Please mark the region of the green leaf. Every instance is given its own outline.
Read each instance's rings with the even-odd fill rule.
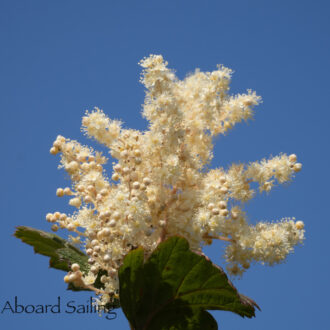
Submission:
[[[72,263],[76,263],[80,265],[80,268],[83,273],[87,273],[89,270],[88,257],[81,251],[72,245],[64,239],[52,233],[46,232],[32,228],[23,226],[18,226],[14,235],[19,238],[24,242],[34,247],[34,252],[50,257],[50,267],[58,269],[65,271],[70,271]]]
[[[23,226],[18,226],[14,235],[19,238],[24,242],[34,247],[34,252],[50,257],[50,267],[62,270],[67,272],[71,270],[71,265],[74,263],[78,263],[82,272],[87,274],[89,270],[88,257],[84,253],[69,243],[69,242],[55,234],[32,228]],[[89,289],[75,286],[73,283],[69,283],[67,289],[74,291],[90,291]]]
[[[161,243],[145,262],[144,253],[142,248],[131,251],[125,258],[123,264],[119,270],[120,290],[120,300],[121,306],[133,329],[137,330],[170,329],[217,329],[216,320],[205,310],[222,310],[234,312],[243,317],[250,317],[255,316],[255,307],[259,308],[252,300],[238,293],[236,289],[231,283],[222,269],[214,265],[205,257],[192,252],[187,241],[183,238],[174,236]]]
[[[24,242],[34,247],[34,252],[50,257],[50,267],[62,270],[67,272],[71,270],[71,265],[75,263],[79,264],[81,270],[84,274],[88,273],[90,267],[88,263],[88,256],[64,239],[55,234],[32,228],[23,226],[18,226],[13,236],[21,239]],[[93,286],[98,289],[104,289],[104,284],[101,283],[100,279],[102,275],[107,275],[106,270],[100,270],[94,283]],[[92,291],[89,289],[75,286],[73,283],[69,283],[67,289],[74,291]],[[119,300],[115,300],[111,305],[110,303],[105,307],[108,309],[120,308]]]

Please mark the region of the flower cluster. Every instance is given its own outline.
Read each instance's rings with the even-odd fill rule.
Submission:
[[[282,261],[304,237],[304,223],[293,219],[283,219],[276,223],[260,223],[249,225],[242,207],[256,193],[250,183],[257,184],[260,192],[269,192],[276,184],[290,181],[295,173],[300,171],[302,166],[295,155],[282,154],[273,158],[247,164],[234,164],[227,169],[221,168],[206,171],[205,167],[212,158],[212,138],[219,134],[224,134],[236,124],[251,117],[253,107],[262,101],[251,89],[245,94],[230,96],[228,92],[232,71],[220,65],[214,72],[201,72],[197,70],[183,80],[178,80],[161,55],[152,55],[139,62],[143,69],[141,80],[147,91],[142,115],[149,121],[149,130],[141,131],[123,128],[121,122],[110,119],[98,108],[86,113],[82,121],[82,130],[90,137],[95,139],[109,148],[111,157],[115,159],[110,180],[105,175],[103,167],[107,160],[101,153],[59,135],[51,148],[51,154],[61,153],[61,165],[71,177],[72,187],[58,188],[56,193],[59,197],[70,196],[69,204],[78,210],[71,215],[56,212],[47,214],[46,218],[52,225],[54,231],[63,228],[70,230],[72,242],[83,244],[91,266],[89,274],[82,274],[76,264],[65,278],[65,282],[73,282],[91,288],[100,269],[107,272],[100,278],[106,289],[96,292],[101,294],[100,304],[105,304],[118,295],[118,270],[125,255],[137,246],[141,246],[150,254],[159,243],[171,235],[181,235],[188,240],[192,249],[197,251],[217,238],[226,242],[225,256],[228,262],[227,270],[232,274],[241,275],[254,261],[272,265]]]

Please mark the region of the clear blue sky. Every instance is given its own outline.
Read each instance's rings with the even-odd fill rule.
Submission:
[[[54,196],[56,188],[69,184],[63,172],[57,170],[58,158],[50,155],[48,151],[55,137],[59,134],[90,144],[102,150],[97,144],[87,141],[80,131],[80,122],[85,109],[100,106],[111,118],[121,118],[129,128],[146,129],[146,121],[139,116],[145,92],[139,81],[140,69],[136,62],[151,53],[162,54],[182,78],[197,67],[211,71],[220,63],[235,70],[232,86],[232,93],[242,92],[249,88],[256,90],[265,102],[256,109],[255,120],[239,125],[228,135],[217,140],[213,165],[226,165],[233,161],[253,161],[282,152],[296,153],[303,164],[303,170],[290,185],[274,189],[270,195],[257,197],[245,207],[251,220],[272,220],[294,216],[306,223],[306,241],[284,264],[271,268],[258,265],[249,270],[242,279],[234,282],[240,291],[254,299],[263,308],[254,319],[244,319],[228,312],[212,312],[222,330],[329,329],[329,239],[330,221],[327,209],[329,202],[329,114],[330,38],[329,1],[281,0],[274,1],[256,0],[206,1],[186,0],[78,1],[0,0],[0,61],[1,225],[1,241],[0,306],[17,295],[23,304],[53,304],[60,294],[64,303],[74,299],[78,305],[84,303],[91,294],[66,292],[62,272],[48,268],[48,258],[34,254],[31,248],[12,237],[15,225],[26,225],[46,230],[51,229],[44,219],[46,212],[59,210],[64,212],[70,210],[65,201]],[[24,315],[0,314],[0,327],[7,330],[28,329],[129,329],[124,316],[120,311],[114,322],[94,315]],[[207,250],[213,261],[221,264],[222,245],[220,243]]]

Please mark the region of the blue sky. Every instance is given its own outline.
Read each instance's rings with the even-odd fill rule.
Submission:
[[[304,168],[290,185],[275,188],[271,194],[258,196],[245,207],[251,221],[272,220],[294,216],[306,223],[306,240],[285,263],[272,268],[259,265],[254,266],[239,280],[234,281],[239,291],[254,299],[262,309],[254,319],[244,319],[227,312],[212,312],[222,330],[328,329],[328,308],[330,260],[328,256],[330,222],[327,207],[329,195],[329,143],[330,5],[328,1],[283,0],[271,1],[254,0],[208,1],[187,0],[93,1],[76,0],[40,1],[1,0],[0,5],[0,104],[1,182],[1,239],[0,308],[8,299],[11,303],[16,295],[23,304],[54,304],[59,295],[64,303],[74,299],[76,304],[84,304],[91,294],[66,292],[62,272],[48,268],[48,258],[34,254],[31,248],[12,237],[15,225],[26,225],[46,230],[50,229],[44,218],[48,211],[70,212],[69,206],[55,195],[56,188],[70,184],[63,173],[57,170],[58,158],[49,154],[49,148],[58,134],[81,141],[102,150],[95,142],[87,141],[80,131],[81,118],[85,110],[98,106],[112,118],[120,118],[131,128],[146,129],[146,121],[139,116],[145,92],[139,81],[140,69],[136,62],[151,53],[163,55],[181,78],[198,67],[202,70],[213,70],[219,62],[234,70],[232,92],[236,93],[251,88],[263,97],[263,103],[256,110],[255,120],[236,126],[229,135],[217,139],[213,166],[224,166],[236,161],[253,161],[282,152],[297,154]],[[7,329],[61,329],[79,328],[85,330],[95,328],[128,329],[128,322],[119,310],[117,319],[112,321],[93,315],[52,315],[0,314],[0,326]],[[206,251],[213,261],[222,265],[222,243],[217,243]]]

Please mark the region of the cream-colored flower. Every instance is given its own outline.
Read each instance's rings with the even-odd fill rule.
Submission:
[[[78,237],[72,240],[84,244],[91,268],[90,272],[79,279],[89,286],[93,284],[99,269],[106,269],[109,275],[101,277],[106,289],[98,303],[103,305],[118,295],[118,279],[117,272],[125,255],[134,247],[141,246],[150,254],[161,240],[169,236],[178,234],[186,238],[193,249],[198,249],[218,238],[224,240],[227,245],[225,253],[230,274],[242,274],[254,261],[272,265],[282,261],[304,237],[304,223],[291,219],[285,219],[277,223],[259,223],[255,226],[249,225],[241,203],[251,199],[256,194],[250,183],[257,182],[260,191],[270,191],[275,184],[289,181],[302,167],[294,153],[288,156],[284,154],[248,164],[233,164],[228,169],[220,168],[207,171],[207,167],[213,156],[212,138],[219,134],[224,134],[236,124],[252,117],[254,108],[262,99],[249,89],[247,93],[232,96],[228,94],[232,71],[221,65],[213,72],[196,71],[180,82],[160,55],[152,55],[139,62],[144,69],[141,79],[147,90],[142,114],[149,122],[149,129],[145,131],[123,129],[120,121],[110,119],[98,108],[86,113],[82,121],[82,129],[87,135],[108,147],[110,155],[117,160],[113,165],[113,172],[106,176],[103,167],[107,160],[102,154],[59,135],[50,150],[51,154],[61,153],[61,167],[66,170],[72,181],[72,188],[58,189],[57,196],[71,196],[69,204],[79,209],[70,216],[58,212],[47,214],[46,219],[51,223],[58,223],[55,228],[65,228]],[[77,280],[74,273],[64,277],[66,281]]]

